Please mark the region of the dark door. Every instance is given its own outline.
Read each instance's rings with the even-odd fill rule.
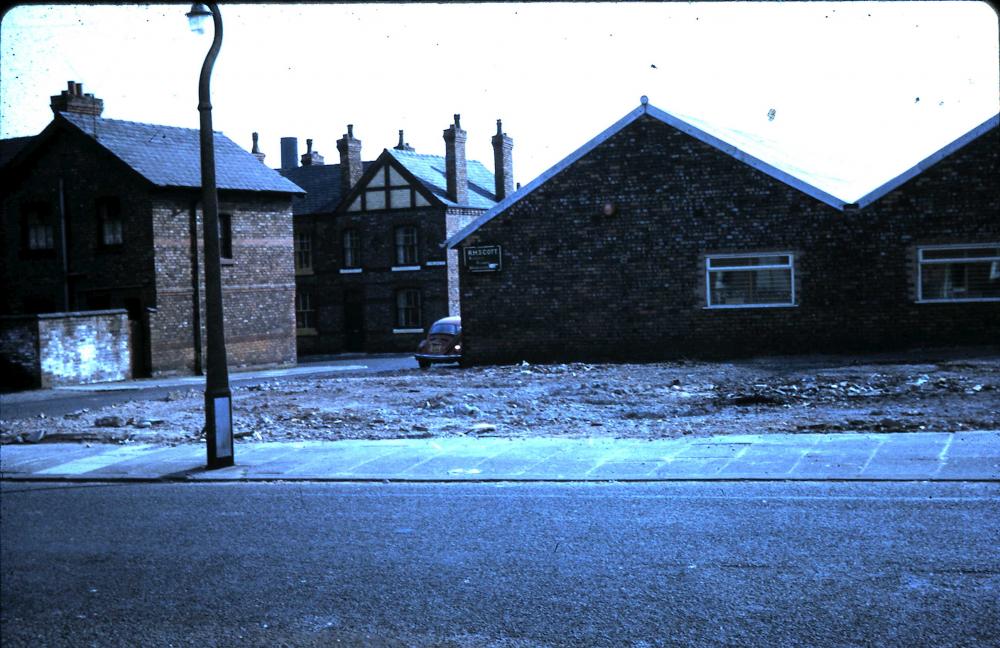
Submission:
[[[131,361],[133,378],[150,377],[149,319],[147,309],[142,306],[141,298],[127,297],[123,301],[128,314],[132,340],[132,356]]]
[[[344,350],[349,351],[362,351],[364,347],[365,330],[363,293],[359,290],[347,290],[344,297]]]

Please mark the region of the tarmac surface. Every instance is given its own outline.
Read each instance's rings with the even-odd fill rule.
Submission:
[[[206,470],[206,447],[200,444],[170,446],[134,443],[120,445],[48,443],[0,446],[0,479],[16,481],[343,481],[431,482],[508,481],[514,482],[701,481],[757,480],[762,481],[1000,481],[1000,431],[962,432],[731,435],[657,440],[470,437],[450,438],[236,443],[234,467]]]

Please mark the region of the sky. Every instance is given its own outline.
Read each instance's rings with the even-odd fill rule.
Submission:
[[[491,141],[499,117],[512,140],[516,182],[528,183],[639,105],[640,97],[848,201],[857,199],[1000,111],[1000,62],[997,15],[986,2],[939,2],[546,3],[221,5],[225,37],[212,79],[213,126],[247,149],[256,130],[269,167],[280,166],[280,137],[298,137],[300,155],[309,137],[328,163],[339,162],[335,143],[352,123],[366,160],[397,144],[399,128],[417,152],[444,155],[443,133],[457,112],[468,135],[467,156],[493,168]],[[74,80],[105,101],[103,117],[198,128],[197,78],[212,36],[191,34],[185,16],[190,4],[170,5],[26,5],[13,8],[0,23],[0,138],[38,134],[50,121],[49,98]]]

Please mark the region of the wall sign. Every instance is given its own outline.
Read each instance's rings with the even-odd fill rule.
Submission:
[[[466,268],[471,272],[497,272],[501,270],[502,266],[502,253],[501,246],[497,245],[492,245],[488,246],[476,246],[463,248]]]

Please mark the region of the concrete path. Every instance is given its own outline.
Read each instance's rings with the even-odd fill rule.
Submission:
[[[157,481],[453,481],[642,481],[713,480],[1000,481],[1000,435],[999,431],[877,434],[780,434],[703,437],[662,440],[461,438],[369,441],[365,440],[237,443],[235,467],[206,471],[204,445],[161,446],[144,444],[110,445],[54,444],[0,446],[0,478],[11,480],[100,481],[106,480]]]

